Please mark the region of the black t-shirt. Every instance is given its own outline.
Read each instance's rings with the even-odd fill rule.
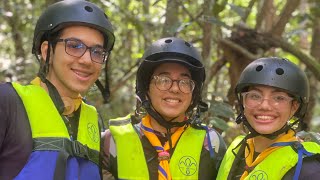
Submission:
[[[0,84],[0,180],[10,180],[14,178],[20,171],[24,166],[28,159],[28,158],[32,151],[32,138],[31,131],[28,119],[27,114],[23,105],[22,101],[15,91],[10,83],[6,83],[4,84]]]
[[[0,84],[0,180],[11,180],[18,175],[23,168],[27,162],[30,155],[32,151],[33,145],[32,134],[27,113],[21,99],[15,90],[9,82],[4,84]],[[72,131],[74,135],[74,139],[77,139],[78,126],[79,122],[80,108],[75,112],[73,117],[69,117],[68,120],[70,121],[69,132]]]

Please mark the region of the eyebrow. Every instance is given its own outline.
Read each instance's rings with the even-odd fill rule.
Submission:
[[[59,37],[62,39],[68,39],[78,41],[89,47],[99,47],[104,48],[103,45],[99,44],[94,44],[93,46],[89,46],[81,40],[75,37],[64,37],[66,38]]]
[[[180,76],[191,78],[191,75],[187,73],[181,73]],[[157,75],[170,75],[170,73],[165,71],[163,72],[161,72]]]
[[[276,88],[271,92],[274,93],[284,93],[289,96],[290,95],[286,92]],[[255,87],[251,87],[251,90],[249,87],[249,91],[253,90],[257,91],[261,93],[263,91],[261,90],[260,89]]]

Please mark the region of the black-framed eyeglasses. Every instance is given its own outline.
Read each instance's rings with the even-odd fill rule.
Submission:
[[[59,39],[55,42],[64,42],[65,44],[65,52],[69,55],[75,57],[82,57],[89,48],[91,60],[94,62],[101,64],[105,63],[109,54],[109,52],[102,47],[98,45],[90,47],[85,44],[80,40],[71,38],[66,38],[68,39]]]
[[[170,78],[166,76],[153,76],[155,86],[160,90],[162,91],[166,91],[170,89],[172,87],[173,83],[173,82],[177,82],[179,88],[181,92],[186,93],[190,93],[194,90],[195,86],[195,84],[193,80],[189,79],[173,80]]]

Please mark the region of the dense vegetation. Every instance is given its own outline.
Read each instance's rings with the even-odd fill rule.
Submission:
[[[134,112],[135,108],[135,75],[139,61],[146,47],[153,41],[162,37],[169,36],[181,37],[193,43],[201,52],[207,72],[207,77],[203,96],[205,101],[209,103],[210,107],[208,112],[202,115],[205,123],[215,126],[225,133],[228,140],[240,132],[233,129],[240,129],[234,126],[233,120],[236,116],[236,103],[233,88],[243,68],[254,59],[264,56],[279,56],[287,58],[298,64],[309,76],[311,88],[311,96],[309,110],[306,118],[307,122],[312,119],[313,130],[319,131],[316,123],[320,122],[319,118],[320,111],[318,107],[319,101],[318,95],[320,75],[320,1],[314,0],[240,0],[128,0],[91,0],[103,8],[113,23],[116,36],[116,43],[105,72],[100,78],[104,82],[107,73],[110,86],[111,96],[108,103],[104,104],[100,93],[97,87],[93,87],[86,95],[89,102],[97,107],[106,123],[108,119]],[[19,81],[27,84],[36,74],[38,70],[38,63],[31,53],[33,32],[37,19],[45,7],[56,0],[5,0],[0,3],[0,82],[9,81]]]

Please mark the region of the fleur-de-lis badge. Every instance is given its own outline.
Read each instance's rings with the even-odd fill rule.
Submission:
[[[250,175],[249,180],[268,180],[268,176],[264,171],[258,170],[256,171],[254,171],[250,173]]]
[[[186,176],[190,176],[194,174],[196,171],[197,173],[197,166],[198,168],[196,160],[193,157],[189,156],[183,156],[179,161],[179,168],[182,174],[184,174]]]
[[[90,123],[88,123],[87,126],[88,134],[90,138],[93,142],[98,142],[99,138],[99,134],[98,129],[94,124]]]

